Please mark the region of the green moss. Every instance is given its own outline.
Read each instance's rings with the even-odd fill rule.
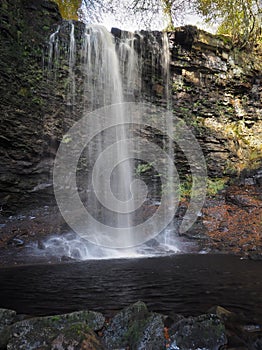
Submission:
[[[191,193],[192,183],[192,177],[188,175],[180,182],[179,190],[181,199],[190,197]]]
[[[75,323],[77,324],[72,324],[67,330],[67,334],[78,334],[78,335],[82,334],[86,332],[89,332],[91,330],[86,324],[82,323]]]
[[[136,174],[139,175],[148,171],[152,169],[153,163],[147,163],[143,164],[138,164],[136,168]]]
[[[64,334],[67,339],[76,339],[76,337],[79,342],[82,342],[91,331],[92,333],[92,330],[84,323],[74,323],[76,324],[72,324],[68,327],[66,327],[63,331]]]
[[[26,87],[21,87],[19,91],[18,90],[18,95],[24,97],[28,96],[30,92],[29,91]]]
[[[226,177],[222,178],[208,178],[207,181],[207,195],[211,196],[215,196],[217,194],[222,190],[225,188],[227,181],[228,183],[228,178]]]
[[[52,322],[57,322],[61,321],[61,317],[58,315],[53,315],[55,316],[51,316],[50,319]]]
[[[65,144],[67,144],[72,141],[72,138],[68,135],[67,134],[65,135],[64,136],[61,142]]]
[[[43,99],[40,97],[35,96],[35,97],[32,98],[32,102],[35,104],[40,105],[38,106],[42,106],[44,103]]]
[[[129,327],[125,335],[124,340],[127,341],[131,348],[134,348],[137,344],[140,338],[147,323],[147,319],[143,320],[138,320],[132,323]]]
[[[184,113],[187,113],[191,110],[187,107],[180,107],[180,111]]]
[[[228,177],[223,177],[219,178],[207,178],[207,185],[206,192],[208,196],[214,196],[219,193],[219,191],[223,190],[228,182],[229,181]],[[188,198],[192,196],[192,178],[189,174],[183,179],[181,180],[179,188],[180,198],[183,199]],[[194,194],[196,197],[198,191],[196,190]]]
[[[180,79],[176,79],[178,80],[175,80],[173,84],[172,89],[174,92],[179,91],[181,91],[183,89],[184,85],[183,81]]]

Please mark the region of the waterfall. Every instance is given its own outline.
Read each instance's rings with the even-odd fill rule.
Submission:
[[[164,32],[162,35],[162,44],[163,50],[162,57],[163,75],[165,90],[165,97],[168,110],[172,110],[172,95],[170,87],[171,82],[170,75],[170,53],[168,33]],[[175,238],[174,235],[174,226],[172,221],[169,225],[164,234],[164,244],[172,246],[174,243]],[[174,194],[175,194],[174,181],[175,176],[174,175],[174,171],[172,166],[168,166],[166,176],[168,180],[168,186],[167,190]],[[174,148],[173,141],[169,136],[166,143],[167,152],[170,158],[174,161]],[[174,130],[173,119],[171,118],[166,118],[165,123],[166,121],[166,130]],[[169,205],[173,211],[174,205],[173,200]]]
[[[88,191],[86,202],[92,204],[88,208],[95,217],[99,213],[98,219],[105,224],[109,223],[114,226],[120,228],[133,226],[132,209],[133,205],[130,190],[130,186],[132,182],[132,161],[130,157],[130,150],[127,149],[127,144],[120,141],[132,137],[131,130],[125,126],[125,110],[122,104],[124,100],[122,78],[120,72],[120,63],[119,58],[116,52],[113,36],[103,27],[98,25],[92,25],[85,28],[82,50],[82,60],[84,76],[84,94],[85,114],[87,108],[93,110],[102,106],[116,104],[116,111],[118,120],[120,125],[113,131],[104,129],[103,121],[101,120],[100,130],[104,130],[97,137],[93,146],[89,145],[87,156],[95,173],[88,176],[88,183],[87,187]],[[106,153],[106,158],[95,167],[91,162],[98,160],[99,156],[109,147],[108,141],[115,143],[116,147]],[[122,56],[125,51],[125,63],[130,69],[134,64],[134,59],[133,55],[128,54],[129,47],[125,50],[122,46],[121,50]],[[115,170],[112,175],[111,179],[110,188],[108,188],[107,174],[104,172],[104,168],[108,167],[112,164],[116,164]],[[114,209],[115,213],[106,208],[111,196],[111,191],[117,199]],[[123,237],[125,244],[132,246],[132,229],[127,237]],[[99,189],[93,188],[92,181],[93,177],[100,178],[100,184]],[[130,86],[132,73],[128,72],[126,76],[127,80],[127,86]],[[97,196],[102,199],[103,205],[97,200]],[[90,230],[96,231],[96,227],[91,226]],[[128,207],[123,211],[125,206]]]
[[[47,77],[51,78],[50,75],[50,73],[54,65],[56,65],[58,60],[59,54],[59,37],[58,35],[60,30],[60,26],[59,24],[56,31],[50,35],[48,46],[49,50],[48,57],[48,65],[47,65],[49,76]]]
[[[68,94],[68,105],[72,106],[72,110],[74,108],[75,104],[76,89],[75,74],[74,70],[76,61],[76,52],[75,35],[74,30],[75,32],[75,27],[73,22],[71,22],[70,40],[69,51],[69,90],[67,96]]]
[[[104,122],[99,113],[95,116],[98,129],[103,131],[95,135],[83,152],[79,161],[85,163],[87,170],[84,174],[86,177],[85,186],[79,190],[81,199],[89,213],[99,222],[119,229],[119,236],[115,238],[117,247],[131,247],[135,245],[132,228],[137,224],[138,219],[136,209],[136,194],[133,185],[135,179],[136,167],[145,144],[141,143],[131,144],[135,132],[140,133],[145,130],[137,130],[131,125],[126,123],[127,107],[125,101],[140,101],[144,99],[143,90],[146,84],[151,84],[154,94],[159,87],[162,95],[159,103],[167,109],[172,109],[170,82],[170,57],[168,33],[148,35],[147,39],[145,33],[132,33],[124,32],[115,37],[102,26],[98,25],[87,25],[82,29],[80,41],[76,40],[75,26],[74,22],[68,22],[66,29],[68,43],[62,45],[67,56],[68,68],[67,105],[75,116],[80,110],[83,117],[104,106],[113,106],[119,125],[113,128],[104,128]],[[62,28],[58,28],[49,38],[48,69],[55,69],[61,53],[59,49],[59,36]],[[174,238],[174,228],[172,224],[157,237],[155,247],[161,246],[160,252],[165,251],[164,244],[174,252],[178,250]],[[164,172],[161,176],[166,179],[166,191],[174,192],[174,171],[172,166],[163,166]],[[95,226],[93,222],[85,228],[95,236],[100,235],[105,236],[105,246],[113,246],[107,233],[100,231],[100,225]],[[164,134],[163,139],[163,145],[170,158],[174,160],[173,141]],[[155,206],[161,205],[157,201],[156,194],[159,190],[158,185],[152,185],[153,193],[148,195],[147,201]],[[148,251],[157,253],[151,244],[132,249],[132,253]],[[151,76],[151,82],[142,82],[145,59]],[[95,248],[81,250],[82,258],[95,257]],[[172,118],[167,118],[163,123],[166,130],[173,131],[173,126]],[[99,257],[117,254],[103,250],[99,241]],[[143,40],[149,40],[152,48],[152,52],[146,52],[146,44]],[[162,83],[158,83],[156,77],[158,71],[162,71]],[[111,168],[114,165],[109,182],[107,169]],[[46,243],[47,249],[52,249],[52,241]],[[160,182],[158,173],[152,183]],[[171,200],[167,211],[175,206]],[[121,232],[122,228],[128,228],[124,236]],[[70,238],[69,246],[74,241]],[[81,100],[81,108],[77,105]],[[126,255],[130,256],[130,249]]]

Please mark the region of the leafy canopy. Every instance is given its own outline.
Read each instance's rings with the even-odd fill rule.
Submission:
[[[232,37],[234,43],[243,47],[248,45],[250,46],[261,41],[262,15],[262,9],[260,0],[194,0],[197,11],[206,18],[206,22],[217,23],[221,23],[218,27],[218,34],[226,34]]]
[[[190,9],[192,13],[201,15],[207,23],[218,24],[218,33],[228,35],[232,38],[234,43],[241,47],[248,46],[252,46],[258,43],[262,43],[262,35],[261,31],[262,25],[262,15],[261,0],[130,0],[125,2],[126,11],[137,15],[144,23],[146,27],[150,27],[153,17],[161,16],[165,15],[168,30],[174,29],[174,23],[177,18],[183,16],[186,9]],[[94,18],[99,18],[100,13],[110,13],[116,16],[120,13],[120,1],[108,0],[53,0],[58,4],[62,17],[66,19],[78,19],[78,11],[81,6],[85,8],[91,19]]]
[[[78,18],[78,9],[80,8],[82,1],[83,0],[52,0],[58,5],[61,15],[64,19],[71,20],[77,20]]]

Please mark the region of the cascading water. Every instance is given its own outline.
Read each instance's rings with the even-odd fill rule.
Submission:
[[[83,57],[84,80],[85,92],[84,96],[91,97],[90,102],[87,106],[92,110],[105,105],[118,104],[115,110],[118,116],[119,126],[114,130],[105,130],[97,136],[94,146],[89,145],[89,149],[93,149],[93,155],[88,150],[88,156],[90,161],[96,161],[101,153],[109,146],[108,141],[115,143],[116,147],[111,151],[107,152],[107,158],[94,168],[90,163],[94,175],[88,177],[88,194],[86,199],[87,207],[89,202],[92,206],[88,208],[95,215],[99,214],[99,219],[116,227],[132,227],[133,223],[132,212],[133,205],[130,190],[130,186],[132,182],[132,160],[127,156],[131,154],[127,148],[126,144],[120,141],[132,137],[131,130],[127,130],[125,123],[125,110],[122,104],[123,100],[123,91],[119,60],[115,48],[112,35],[103,27],[98,25],[85,27],[82,55]],[[108,210],[96,200],[96,196],[99,195],[103,202],[107,202],[111,192],[117,199],[115,209],[115,214]],[[112,175],[110,188],[108,188],[106,179],[104,169],[114,163],[118,165]],[[98,190],[93,190],[92,177],[100,178],[100,185]],[[131,229],[130,234],[123,238],[129,246],[133,246]],[[123,213],[123,207],[128,204],[129,208],[127,213]],[[105,128],[101,120],[100,131]],[[98,229],[92,226],[88,229],[96,231]],[[93,207],[96,202],[95,213]]]
[[[123,103],[126,100],[135,102],[135,96],[142,96],[142,67],[145,54],[143,39],[143,34],[122,32],[120,37],[114,38],[104,27],[97,25],[85,26],[82,34],[81,47],[77,49],[74,23],[69,22],[68,68],[69,74],[69,85],[67,97],[68,105],[74,107],[76,103],[76,91],[80,90],[76,85],[76,70],[81,71],[83,88],[82,98],[83,112],[85,114],[100,107],[113,104],[117,106],[116,111],[120,125],[114,129],[104,130],[101,123],[102,133],[98,134],[90,143],[89,147],[82,153],[87,162],[89,169],[93,169],[93,175],[87,174],[86,188],[82,197],[86,207],[98,221],[120,228],[129,227],[129,234],[117,238],[121,243],[121,239],[125,241],[124,246],[134,246],[132,228],[137,218],[134,213],[135,203],[134,195],[130,189],[136,172],[134,158],[139,160],[140,146],[134,144],[134,154],[127,148],[129,144],[121,141],[133,138],[133,127],[125,125],[125,116],[127,112]],[[120,251],[95,246],[86,242],[75,236],[53,237],[44,243],[45,248],[50,254],[60,246],[65,246],[64,254],[71,257],[84,259],[91,258],[114,257],[144,254],[149,250],[150,254],[161,253],[167,249],[178,251],[174,237],[174,229],[171,224],[168,229],[160,234],[155,240],[155,244],[145,244],[139,247]],[[168,35],[163,33],[160,42],[151,34],[153,44],[151,58],[151,71],[155,72],[162,66],[164,89],[164,98],[166,102],[167,108],[171,108],[170,89],[170,75],[169,68],[170,62],[168,40]],[[59,28],[50,36],[49,47],[48,69],[56,68],[51,59],[59,60]],[[172,168],[167,167],[164,177],[168,178],[168,190],[173,191],[173,180],[174,176]],[[103,204],[109,200],[112,193],[116,199],[115,214]],[[107,173],[103,171],[112,164],[117,164],[111,176],[109,189],[106,179]],[[164,146],[172,160],[174,157],[172,141],[167,138]],[[93,177],[99,178],[99,190],[94,190],[92,186]],[[173,126],[170,117],[165,123],[165,128],[172,130]],[[99,163],[99,155],[108,149],[107,156],[103,161]],[[135,49],[135,43],[138,37],[140,41],[140,54]],[[99,227],[92,226],[86,229],[99,233]],[[157,204],[156,199],[151,195],[151,203]],[[110,152],[111,142],[117,146]]]
[[[59,35],[60,26],[58,26],[57,30],[53,33],[50,36],[49,41],[49,45],[48,64],[48,70],[49,74],[51,72],[53,67],[53,63],[55,63],[56,65],[59,55],[59,40],[58,33]],[[50,77],[49,75],[48,77]]]
[[[68,97],[68,105],[72,106],[72,110],[74,108],[75,104],[76,86],[75,77],[74,66],[75,68],[76,53],[75,34],[74,35],[75,27],[73,21],[71,24],[70,38],[69,53],[69,90],[67,95]]]
[[[170,86],[171,79],[170,78],[170,55],[169,40],[167,32],[163,32],[162,39],[163,55],[162,56],[163,74],[165,90],[165,97],[167,105],[167,109],[170,110],[172,109],[172,98]],[[168,226],[164,234],[164,241],[165,245],[173,247],[174,243],[174,226],[172,221]],[[168,166],[166,175],[168,179],[168,186],[167,190],[173,193],[175,192],[174,183],[174,174],[173,167]],[[172,139],[168,138],[166,142],[166,146],[169,157],[174,161],[174,147]],[[165,123],[166,121],[166,130],[173,130],[174,127],[172,118],[166,118]],[[175,206],[171,200],[170,206]]]

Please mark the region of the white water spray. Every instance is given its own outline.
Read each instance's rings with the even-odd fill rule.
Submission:
[[[75,33],[75,27],[73,22],[71,22],[70,40],[69,51],[69,90],[67,95],[68,99],[68,105],[69,105],[73,108],[75,107],[76,87],[75,74],[74,70],[76,62],[76,52]]]

